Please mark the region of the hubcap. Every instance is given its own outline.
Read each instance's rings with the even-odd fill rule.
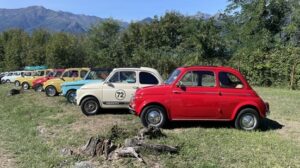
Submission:
[[[43,87],[39,85],[37,88],[37,91],[40,92],[42,91]]]
[[[246,114],[242,116],[241,120],[241,124],[242,128],[249,130],[253,129],[256,125],[257,123],[256,117],[252,114]]]
[[[26,91],[29,87],[27,83],[26,82],[23,86],[23,87]]]
[[[71,103],[75,103],[76,92],[75,94],[75,92],[71,92],[69,95],[69,100]]]
[[[21,83],[17,82],[15,84],[17,87],[21,85],[19,84]]]
[[[51,96],[54,96],[56,93],[55,89],[52,87],[51,87],[46,90],[48,90],[48,94]]]
[[[96,102],[94,101],[89,101],[85,103],[84,108],[87,113],[92,113],[96,112],[98,106]]]
[[[147,120],[149,124],[151,124],[156,125],[160,123],[162,119],[161,112],[160,114],[159,110],[154,109],[150,111],[147,116]]]

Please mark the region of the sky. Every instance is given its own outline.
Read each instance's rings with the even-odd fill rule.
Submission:
[[[9,9],[22,8],[35,5],[58,11],[64,11],[73,13],[77,14],[81,14],[97,16],[102,18],[106,18],[110,17],[127,22],[141,20],[147,17],[152,17],[155,15],[161,16],[167,11],[177,11],[183,14],[188,15],[194,15],[199,11],[205,13],[213,15],[224,10],[227,5],[227,0],[104,0],[38,0],[0,0],[0,8],[7,8]]]

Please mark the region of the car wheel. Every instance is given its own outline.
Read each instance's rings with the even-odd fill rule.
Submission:
[[[43,85],[41,84],[39,84],[35,86],[34,90],[37,92],[42,92],[43,90]]]
[[[20,86],[20,82],[19,81],[15,81],[15,86],[18,87]]]
[[[25,82],[21,84],[23,85],[22,86],[24,90],[28,90],[30,87],[29,83]]]
[[[250,131],[254,130],[258,128],[260,123],[260,118],[258,114],[257,110],[256,110],[252,108],[245,108],[240,111],[235,120],[235,127],[238,129],[249,131]]]
[[[10,83],[10,80],[8,79],[7,78],[6,83]]]
[[[92,97],[87,97],[89,98],[85,98],[82,102],[81,105],[81,109],[84,114],[88,116],[90,115],[94,115],[98,113],[100,109],[100,107],[99,103],[97,99]]]
[[[4,84],[5,84],[5,80],[1,80],[1,83]]]
[[[68,92],[66,96],[68,102],[74,104],[76,103],[76,90],[72,90],[68,91]]]
[[[53,97],[57,95],[57,91],[55,87],[53,86],[47,86],[45,89],[46,95],[50,97]]]
[[[156,105],[150,105],[143,109],[141,116],[141,120],[143,125],[146,127],[150,126],[149,125],[161,128],[162,127],[163,127],[167,120],[167,116],[165,110],[165,109],[160,106]]]

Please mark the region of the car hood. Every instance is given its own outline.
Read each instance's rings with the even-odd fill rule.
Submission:
[[[64,81],[62,79],[58,78],[53,78],[55,79],[51,79],[45,82],[48,84],[49,82],[49,84],[58,83],[63,83]]]
[[[170,90],[171,86],[169,85],[157,85],[155,86],[150,86],[141,88],[136,91],[136,94],[147,95],[161,95],[165,94]]]
[[[89,83],[84,85],[79,89],[98,89],[102,87],[103,82],[98,82],[100,83],[96,82],[98,83]]]
[[[80,81],[69,82],[65,82],[61,85],[64,86],[78,86],[79,84],[79,86],[87,84],[96,83],[98,84],[103,82],[103,80],[78,80]]]

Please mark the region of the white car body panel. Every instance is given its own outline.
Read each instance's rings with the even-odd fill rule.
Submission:
[[[127,108],[131,98],[134,94],[137,88],[139,88],[154,85],[152,84],[140,84],[140,80],[139,77],[141,72],[149,73],[155,77],[158,81],[158,85],[163,83],[163,80],[160,74],[155,69],[142,67],[140,68],[117,68],[113,70],[103,83],[97,83],[87,84],[78,89],[76,95],[77,105],[81,105],[82,100],[87,97],[90,96],[97,98],[102,109],[103,108]],[[114,74],[119,72],[135,72],[135,83],[115,83],[110,81]]]
[[[21,77],[21,73],[24,71],[17,71],[13,72],[10,72],[0,80],[5,81],[9,80],[11,82],[15,82],[16,78]]]

